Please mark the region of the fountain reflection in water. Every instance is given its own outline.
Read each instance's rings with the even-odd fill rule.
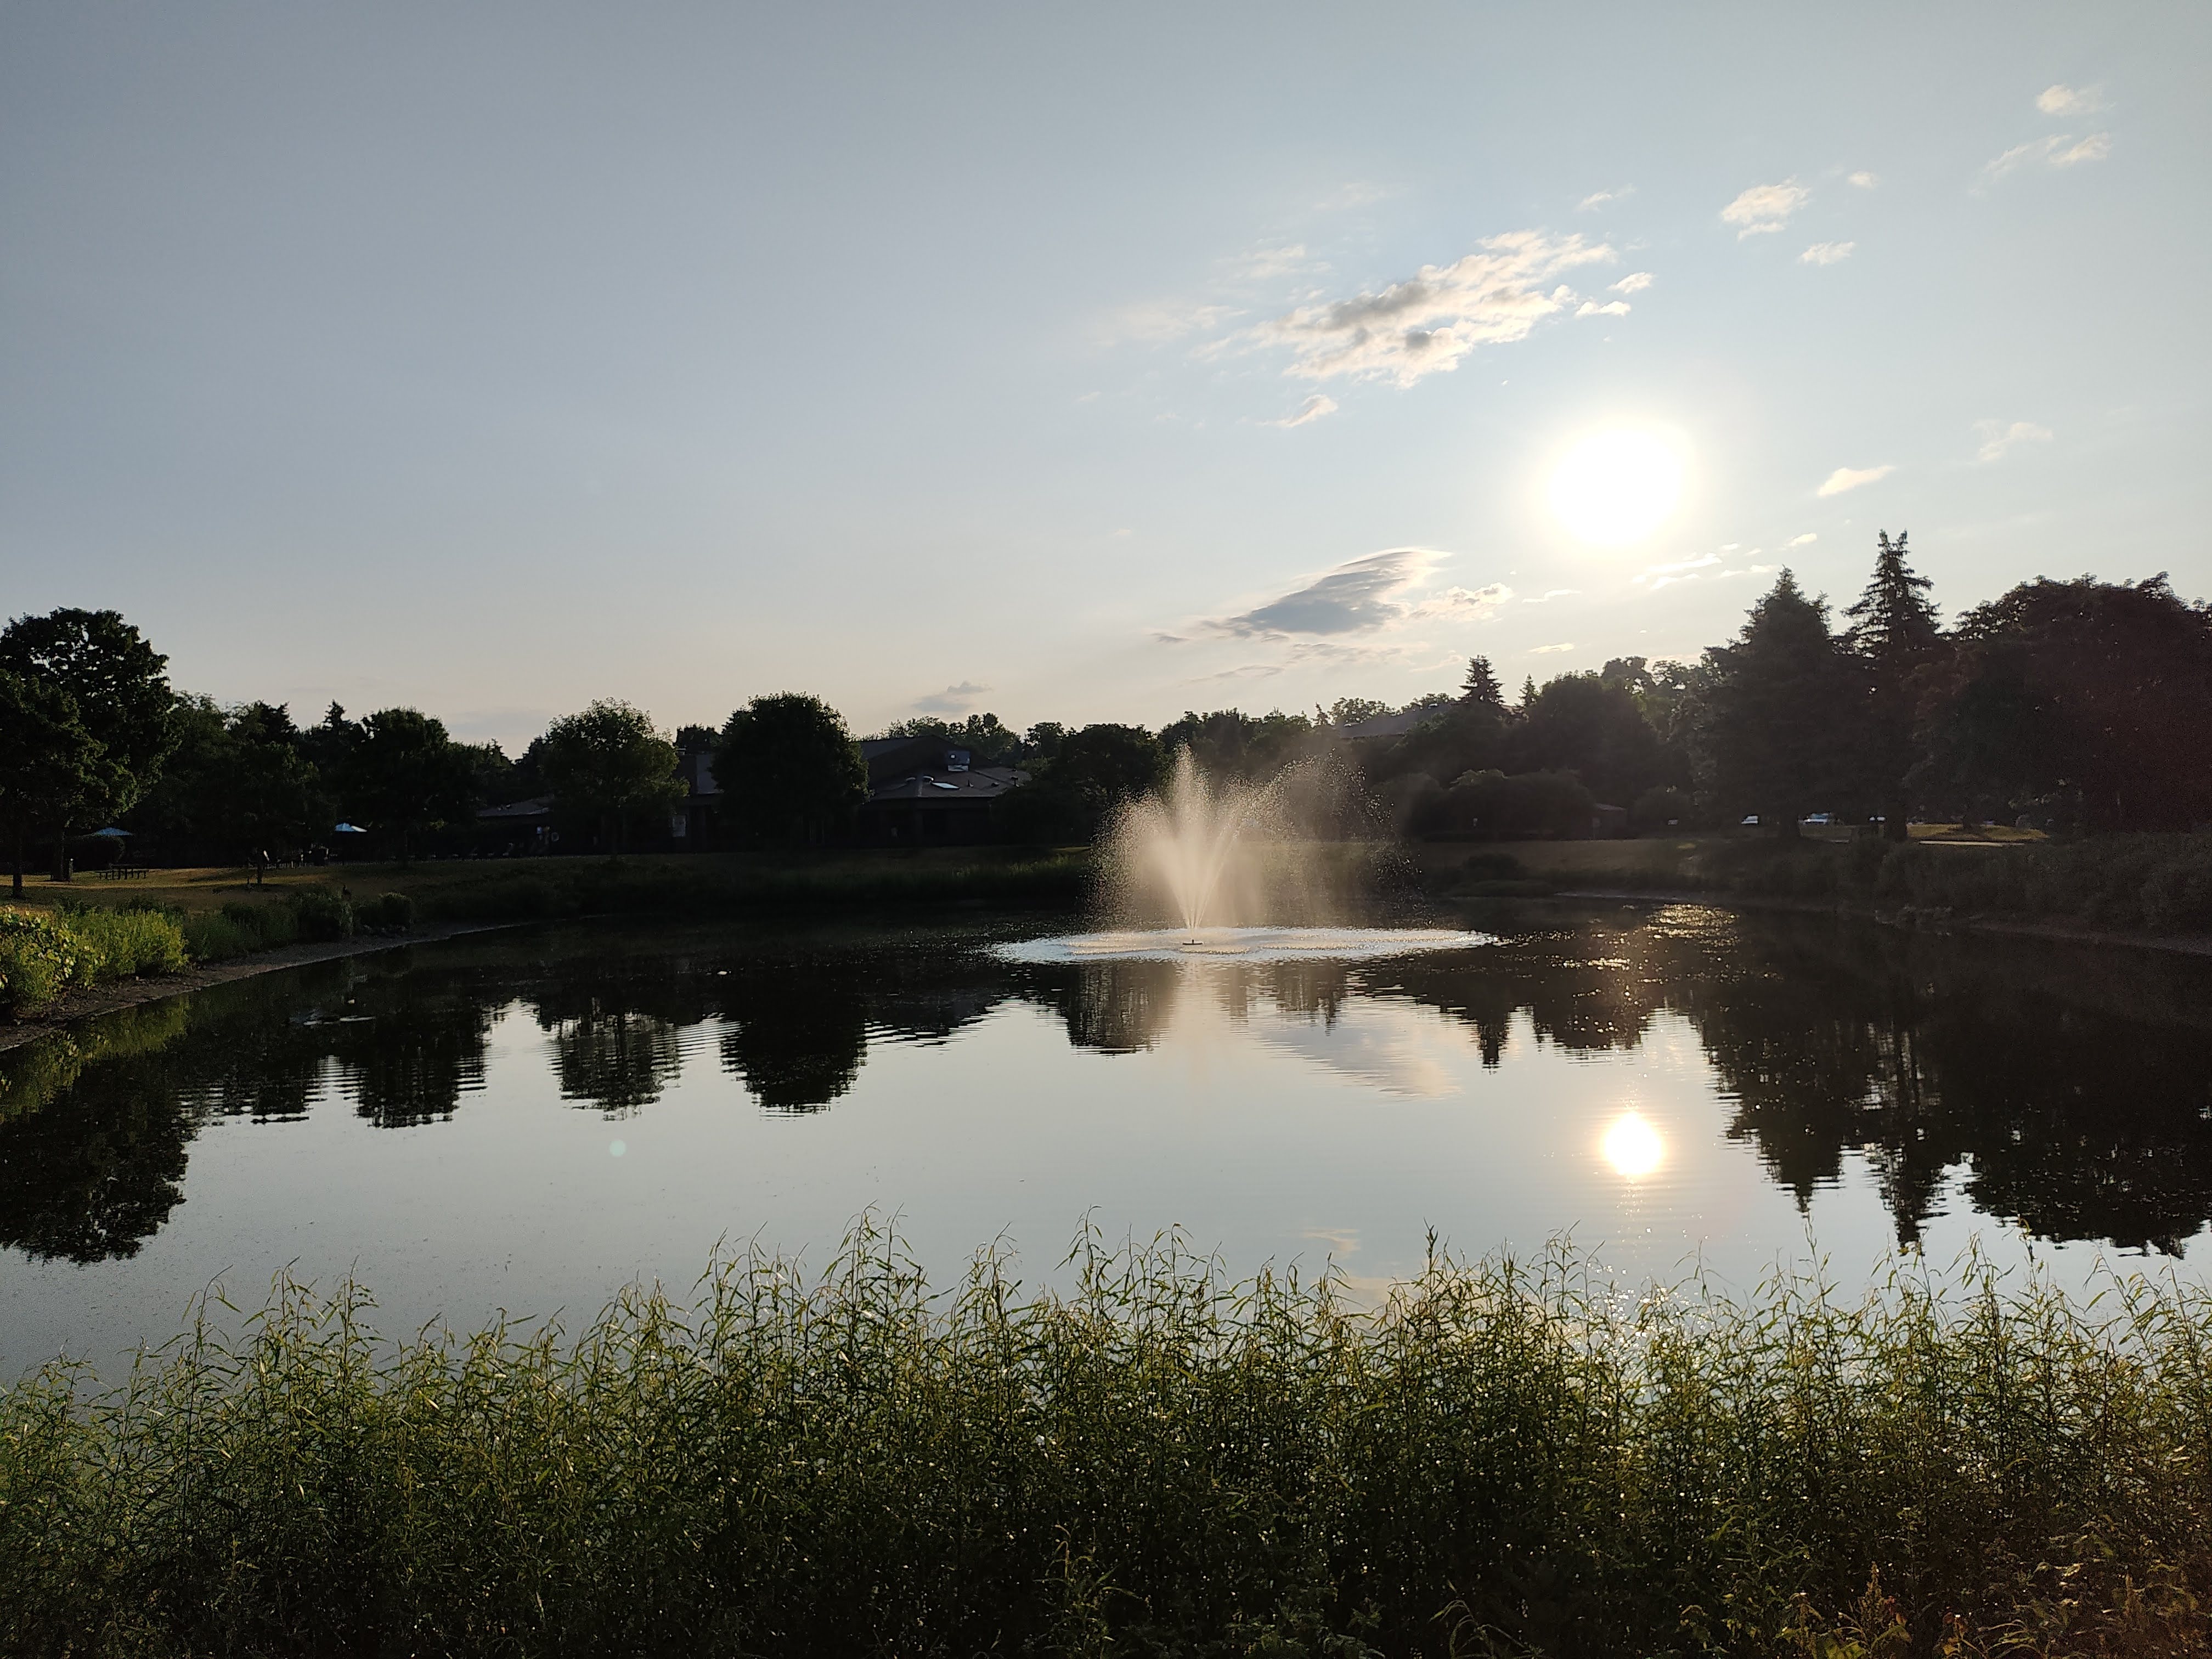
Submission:
[[[1031,962],[1227,957],[1261,961],[1309,957],[1359,958],[1486,943],[1487,937],[1457,929],[1339,926],[1354,909],[1354,895],[1346,890],[1346,874],[1356,864],[1344,842],[1325,842],[1314,834],[1317,819],[1341,827],[1346,820],[1341,781],[1311,764],[1293,767],[1262,787],[1206,775],[1186,749],[1177,752],[1167,787],[1129,804],[1116,821],[1103,853],[1105,909],[1118,927],[1096,933],[1034,940],[1000,948],[1005,957]]]

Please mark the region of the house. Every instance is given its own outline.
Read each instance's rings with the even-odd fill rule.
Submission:
[[[858,815],[857,837],[863,844],[903,847],[975,844],[994,839],[994,802],[1029,781],[1028,772],[1011,767],[974,767],[969,750],[945,745],[940,738],[927,738],[865,740],[860,746],[869,776],[869,793]]]
[[[494,852],[526,853],[547,851],[551,842],[552,797],[548,795],[479,809],[476,813],[479,847],[488,847]],[[350,826],[340,825],[343,831]]]
[[[678,850],[705,852],[711,844],[712,811],[722,792],[714,770],[712,750],[701,749],[679,754],[678,779],[684,789],[684,798],[671,809],[670,834]]]
[[[1335,729],[1338,738],[1353,744],[1376,742],[1380,747],[1384,743],[1401,738],[1437,712],[1435,708],[1419,703],[1402,710],[1346,724]]]

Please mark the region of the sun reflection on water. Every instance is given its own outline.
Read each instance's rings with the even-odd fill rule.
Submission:
[[[1632,1109],[1615,1120],[1607,1130],[1600,1144],[1602,1155],[1618,1174],[1630,1180],[1638,1180],[1655,1172],[1664,1159],[1665,1147],[1662,1136],[1640,1114]]]

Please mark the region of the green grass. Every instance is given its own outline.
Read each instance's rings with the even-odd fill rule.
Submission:
[[[1621,1302],[1571,1255],[1468,1267],[1441,1258],[1372,1314],[1319,1285],[1269,1274],[1237,1285],[1171,1243],[1121,1254],[1079,1247],[1080,1291],[1064,1299],[1024,1293],[991,1256],[938,1297],[892,1240],[866,1227],[820,1276],[754,1257],[717,1267],[687,1312],[655,1291],[633,1291],[577,1336],[501,1328],[386,1346],[371,1334],[365,1297],[285,1286],[234,1344],[203,1324],[108,1388],[58,1364],[0,1397],[0,1643],[9,1654],[1188,1654],[1192,1655],[2177,1654],[2201,1651],[2212,1530],[2212,1407],[2204,1292],[2129,1286],[2093,1305],[1969,1270],[1947,1291],[1905,1271],[1863,1302],[1786,1279],[1742,1302],[1698,1291]]]

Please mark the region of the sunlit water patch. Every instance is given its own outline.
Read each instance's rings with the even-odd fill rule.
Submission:
[[[1224,957],[1258,963],[1299,960],[1366,961],[1435,951],[1473,948],[1495,942],[1492,935],[1462,929],[1258,927],[1212,927],[1107,930],[1005,943],[993,948],[994,954],[1006,962],[1046,964],[1111,960],[1170,962]]]

